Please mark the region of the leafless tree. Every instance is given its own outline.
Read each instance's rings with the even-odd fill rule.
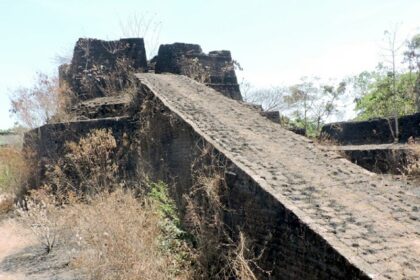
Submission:
[[[381,49],[383,49],[383,54],[384,60],[387,65],[388,71],[388,75],[391,79],[391,83],[390,92],[393,99],[394,108],[393,109],[393,114],[395,131],[393,130],[390,124],[390,130],[394,137],[394,141],[397,142],[399,137],[398,117],[397,98],[397,86],[396,88],[397,80],[397,60],[399,57],[401,48],[403,47],[403,43],[399,42],[397,37],[398,33],[398,24],[393,29],[384,31],[384,36],[385,46]]]
[[[253,89],[249,83],[243,81],[241,84],[241,88],[244,101],[254,104],[261,105],[265,111],[271,111],[275,110],[280,111],[286,108],[287,106],[284,99],[285,95],[288,91],[287,88],[278,86],[276,87],[265,88]]]
[[[11,112],[17,119],[19,123],[28,128],[34,128],[44,124],[52,120],[53,117],[57,119],[64,120],[68,117],[66,110],[72,96],[70,91],[64,86],[60,87],[58,81],[58,77],[51,77],[42,73],[37,73],[37,77],[33,86],[27,88],[23,87],[17,89],[11,92],[10,99],[12,107]]]
[[[157,19],[157,15],[155,14],[151,15],[134,13],[132,15],[120,21],[120,28],[122,36],[127,38],[132,37],[140,38],[144,38],[147,55],[148,58],[151,58],[156,55],[158,50],[159,44],[159,39],[162,26],[162,22]]]

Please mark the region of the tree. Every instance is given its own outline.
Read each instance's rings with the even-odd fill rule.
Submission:
[[[59,87],[57,77],[51,77],[42,73],[37,73],[36,79],[34,85],[28,88],[22,87],[17,89],[12,92],[10,98],[12,107],[10,112],[16,117],[18,122],[22,125],[29,128],[35,128],[51,121],[53,117],[64,121],[67,115],[66,111],[71,98],[70,92],[64,87]]]
[[[279,87],[252,89],[249,84],[242,84],[241,87],[242,94],[245,101],[251,103],[261,105],[265,111],[271,111],[275,110],[280,111],[285,109],[287,104],[285,104],[284,97],[288,90],[287,88],[278,86]]]
[[[397,38],[397,25],[394,30],[390,31],[386,30],[384,33],[387,46],[384,49],[384,53],[385,63],[389,65],[386,67],[387,71],[388,80],[389,82],[387,88],[389,92],[389,96],[392,101],[391,105],[393,113],[395,131],[390,130],[393,132],[395,141],[397,142],[399,137],[398,118],[398,107],[397,103],[398,99],[396,85],[397,87],[397,71],[396,60],[403,45],[398,43]]]
[[[413,93],[415,97],[416,111],[420,113],[420,34],[416,34],[412,39],[407,42],[406,49],[404,53],[405,61],[409,64],[408,66],[410,75],[412,75],[416,76],[416,81],[413,88]],[[415,75],[415,71],[417,74]]]
[[[361,120],[365,120],[377,117],[382,117],[386,118],[404,115],[415,112],[415,102],[412,95],[410,92],[413,87],[415,81],[412,78],[409,73],[397,74],[394,82],[394,77],[387,75],[386,70],[385,72],[380,64],[375,71],[369,72],[364,72],[353,78],[353,86],[357,94],[355,99],[357,114],[357,119]],[[395,91],[390,90],[395,82]]]
[[[289,88],[290,94],[284,98],[285,100],[290,107],[294,110],[293,114],[296,119],[303,120],[303,128],[308,131],[309,116],[310,112],[313,108],[314,102],[316,97],[319,93],[319,89],[314,84],[314,80],[305,77],[301,79],[301,83],[294,85]]]
[[[388,41],[388,46],[385,50],[387,51],[384,61],[378,65],[374,71],[365,71],[350,79],[355,94],[356,108],[358,114],[357,119],[362,120],[378,117],[383,117],[388,118],[392,116],[396,121],[399,116],[413,113],[420,110],[420,34],[415,36],[407,42],[404,52],[404,62],[409,65],[406,69],[403,64],[397,64],[399,56],[398,51],[400,47],[395,44],[395,33],[386,33],[388,37],[392,36]],[[397,138],[398,134],[396,129],[394,136]]]
[[[322,124],[330,117],[334,114],[338,112],[337,107],[339,99],[345,91],[346,87],[346,83],[344,81],[335,86],[330,84],[321,83],[318,78],[310,78],[304,77],[299,84],[294,85],[290,87],[289,95],[286,95],[284,99],[291,109],[295,124],[302,127],[306,130],[308,135],[318,135],[321,129]]]
[[[329,118],[333,114],[338,112],[337,107],[337,101],[339,97],[343,95],[346,90],[346,84],[343,80],[335,87],[331,85],[322,85],[320,93],[318,97],[316,98],[313,111],[316,124],[316,130],[317,134],[321,131],[321,126],[325,120]]]
[[[120,25],[121,35],[127,38],[131,37],[140,38],[144,38],[145,42],[145,47],[147,52],[147,56],[149,59],[156,55],[158,50],[160,33],[162,26],[162,22],[157,20],[155,15],[133,13],[132,15],[120,21]]]

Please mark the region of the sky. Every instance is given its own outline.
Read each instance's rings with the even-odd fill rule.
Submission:
[[[135,15],[145,18],[151,18],[156,22],[160,22],[159,43],[183,42],[200,44],[204,51],[228,49],[244,69],[237,74],[256,87],[265,87],[294,84],[303,76],[318,76],[324,79],[338,79],[367,70],[372,70],[381,59],[381,48],[384,31],[398,25],[398,34],[403,39],[420,32],[420,0],[414,0],[280,0],[205,0],[145,0],[73,0],[0,0],[0,129],[10,128],[14,122],[9,113],[10,106],[9,95],[13,89],[32,85],[36,72],[56,74],[58,64],[54,58],[58,55],[69,56],[78,37],[90,37],[102,39],[117,39],[124,36],[120,24]]]

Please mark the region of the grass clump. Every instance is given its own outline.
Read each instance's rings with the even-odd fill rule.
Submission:
[[[170,217],[162,218],[162,208],[168,207],[150,197],[135,198],[132,191],[118,189],[114,192],[98,194],[88,205],[84,203],[73,205],[68,213],[76,218],[73,231],[77,240],[79,254],[73,263],[73,265],[86,271],[90,279],[188,279],[189,272],[187,259],[188,251],[183,252],[187,247],[179,237],[182,233]]]
[[[26,187],[26,183],[30,169],[28,165],[22,152],[18,149],[14,147],[0,147],[0,214],[8,212],[13,209],[15,198],[21,195],[25,191]]]

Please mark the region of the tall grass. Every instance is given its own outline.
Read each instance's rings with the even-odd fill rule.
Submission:
[[[15,198],[23,193],[26,187],[26,183],[27,177],[29,173],[30,168],[25,159],[22,152],[18,149],[14,147],[0,147],[0,214],[10,211],[13,207]]]
[[[75,218],[71,231],[78,240],[79,254],[73,263],[74,266],[86,271],[90,279],[188,279],[191,272],[191,267],[188,263],[188,252],[187,247],[174,231],[167,229],[173,227],[172,221],[162,217],[160,209],[163,205],[148,196],[137,200],[132,192],[119,189],[112,193],[103,193],[98,195],[88,204],[75,204],[66,213]]]
[[[20,190],[25,183],[26,177],[28,173],[28,166],[24,157],[21,151],[15,148],[11,147],[0,147],[0,192],[14,193]]]

